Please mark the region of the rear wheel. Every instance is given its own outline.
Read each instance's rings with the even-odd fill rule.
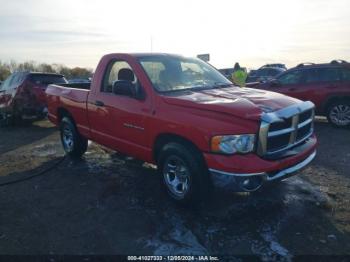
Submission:
[[[208,171],[203,161],[200,156],[200,152],[188,146],[177,143],[169,143],[163,147],[159,155],[158,164],[158,169],[162,177],[163,183],[169,196],[178,203],[186,205],[199,202],[208,196],[211,190],[211,186]]]
[[[327,109],[327,118],[330,123],[334,126],[339,127],[346,127],[350,126],[350,101],[344,101],[340,100],[330,104]]]
[[[79,158],[86,152],[88,143],[87,139],[80,135],[77,130],[73,122],[70,118],[66,117],[64,117],[61,122],[60,127],[61,142],[66,153],[70,156],[74,158]]]

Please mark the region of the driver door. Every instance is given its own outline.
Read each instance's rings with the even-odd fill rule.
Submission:
[[[89,96],[88,110],[91,133],[93,140],[115,150],[138,158],[142,158],[150,151],[147,136],[148,130],[147,121],[150,116],[151,107],[150,98],[146,96],[143,100],[138,99],[125,95],[117,94],[112,90],[114,82],[118,80],[123,80],[130,81],[135,85],[140,85],[138,78],[133,69],[127,61],[114,59],[109,63],[105,72],[104,77],[99,90],[95,90],[95,93]]]

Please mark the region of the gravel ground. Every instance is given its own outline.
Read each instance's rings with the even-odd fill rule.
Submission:
[[[325,255],[350,255],[350,130],[333,129],[324,119],[317,119],[316,130],[319,140],[318,154],[314,162],[299,175],[251,194],[225,194],[217,191],[207,203],[192,209],[184,209],[173,204],[164,193],[154,167],[131,159],[105,149],[92,143],[83,159],[75,162],[69,159],[61,160],[63,155],[57,130],[45,121],[37,122],[32,125],[0,129],[0,183],[36,174],[50,166],[57,165],[45,174],[23,182],[0,187],[0,254],[76,254],[80,255],[99,254],[157,255],[200,254],[225,255],[254,255],[265,261],[289,260],[298,255],[312,254]]]

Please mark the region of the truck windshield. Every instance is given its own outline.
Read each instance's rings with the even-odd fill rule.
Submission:
[[[213,67],[199,59],[193,58],[188,58],[172,55],[153,55],[149,56],[139,57],[139,61],[150,79],[155,89],[159,92],[168,92],[182,90],[207,89],[225,87],[233,85],[230,81]]]

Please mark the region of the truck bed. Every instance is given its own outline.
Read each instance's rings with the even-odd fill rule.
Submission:
[[[48,109],[49,112],[48,117],[51,121],[57,125],[63,109],[70,114],[68,115],[75,116],[74,120],[76,121],[79,132],[85,136],[89,138],[89,130],[87,104],[88,98],[90,91],[90,83],[75,83],[73,84],[54,85],[49,85],[46,90]]]

